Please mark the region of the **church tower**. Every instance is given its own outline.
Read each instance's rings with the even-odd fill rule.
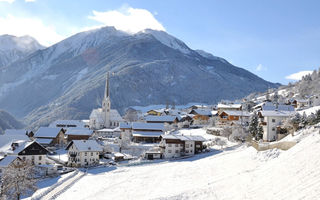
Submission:
[[[104,97],[102,103],[102,108],[104,116],[105,121],[104,122],[104,126],[107,128],[111,126],[110,119],[110,110],[111,106],[110,95],[110,90],[109,86],[110,88],[109,81],[109,73],[108,71],[106,81],[105,92]]]

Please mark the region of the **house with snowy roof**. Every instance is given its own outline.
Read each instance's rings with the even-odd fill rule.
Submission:
[[[21,160],[29,162],[32,164],[37,165],[42,165],[46,164],[47,160],[46,162],[47,155],[49,152],[49,151],[36,141],[24,141],[22,142],[18,142],[13,144],[12,147],[12,152],[8,154],[10,155],[14,155],[18,156]]]
[[[44,146],[48,146],[63,145],[67,144],[67,138],[65,134],[65,130],[63,128],[41,127],[40,127],[37,132],[35,132],[34,136],[33,136],[38,143]]]
[[[153,116],[149,115],[145,117],[145,121],[148,123],[162,123],[175,124],[179,122],[178,117],[176,116],[167,115],[157,116]]]
[[[92,136],[93,132],[92,130],[85,128],[67,128],[65,134],[67,138],[68,143],[69,142],[73,140],[87,140]]]
[[[250,115],[251,114],[245,111],[235,110],[224,110],[219,113],[219,119],[220,123],[232,123],[236,122],[243,123],[249,122]]]
[[[0,160],[0,175],[2,174],[5,169],[11,167],[15,168],[15,167],[20,165],[23,161],[16,155],[9,155],[1,159]]]
[[[231,110],[237,111],[242,110],[242,105],[240,104],[225,104],[219,103],[217,106],[218,111],[219,113],[226,110],[233,111]]]
[[[274,141],[278,139],[280,139],[278,134],[280,134],[278,130],[278,128],[282,123],[284,120],[292,116],[294,116],[295,112],[296,111],[283,111],[277,110],[279,111],[271,110],[264,110],[266,111],[261,111],[258,113],[260,125],[261,126],[263,127],[263,140],[266,141]]]
[[[120,123],[121,136],[122,135],[128,135],[132,137],[133,141],[138,143],[142,142],[149,143],[155,143],[160,141],[160,137],[163,133],[164,129],[164,124],[162,123],[151,123],[137,122],[133,122],[131,123]]]
[[[67,146],[66,150],[68,150],[68,165],[71,166],[78,167],[82,167],[98,165],[99,163],[99,155],[103,152],[103,148],[94,140],[75,140],[71,142]]]
[[[86,124],[81,120],[57,120],[55,121],[51,123],[50,123],[49,127],[52,128],[85,128],[86,126]]]
[[[166,158],[171,158],[183,156],[188,156],[193,155],[202,151],[203,147],[203,143],[206,139],[201,136],[181,135],[168,134],[166,135],[162,135],[161,138],[160,146],[163,150],[163,157]]]

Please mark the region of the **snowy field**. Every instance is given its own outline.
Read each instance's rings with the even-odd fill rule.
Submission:
[[[262,152],[257,152],[254,148],[243,146],[234,149],[230,148],[224,151],[214,151],[209,153],[201,154],[191,158],[177,161],[168,161],[145,165],[126,167],[92,169],[84,176],[57,198],[61,200],[70,199],[84,200],[93,199],[250,199],[254,200],[259,199],[313,199],[318,199],[320,195],[320,137],[319,130],[316,129],[305,137],[296,145],[287,151],[282,151],[275,149]]]

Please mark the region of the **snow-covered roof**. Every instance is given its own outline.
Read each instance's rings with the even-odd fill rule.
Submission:
[[[183,141],[206,141],[206,139],[201,136],[193,136],[187,135],[189,136],[182,135],[178,135],[169,134],[165,135],[160,136],[165,139],[177,139]]]
[[[40,144],[48,145],[54,140],[52,138],[50,139],[36,138],[36,140],[34,141],[36,141]]]
[[[165,115],[161,116],[153,116],[147,115],[149,116],[146,116],[145,120],[148,122],[172,122],[178,117],[176,116]]]
[[[104,122],[104,114],[102,109],[100,108],[92,110],[91,114],[90,115],[90,119],[95,119],[97,123],[103,124]],[[117,110],[113,109],[111,109],[110,112],[110,121],[118,121],[120,122],[125,121],[123,119]]]
[[[121,122],[120,125],[120,129],[123,128],[129,129],[132,128],[132,124],[130,123],[125,122]]]
[[[269,116],[273,117],[272,116],[276,117],[277,116],[282,117],[286,117],[293,116],[295,113],[295,111],[272,111],[266,110],[268,111],[260,111],[261,115],[264,116],[269,117]]]
[[[26,135],[27,131],[24,129],[6,129],[5,132],[6,135]]]
[[[242,105],[240,104],[227,104],[229,105],[225,104],[218,104],[218,109],[240,109]]]
[[[13,152],[13,154],[17,154],[16,155],[18,154],[30,145],[34,143],[35,142],[37,141],[23,141],[18,143],[18,147],[15,148]]]
[[[149,123],[137,122],[133,122],[132,125],[132,129],[135,130],[162,130],[160,131],[164,130],[164,124],[162,123]]]
[[[224,111],[223,112],[230,116],[240,116],[249,117],[250,115],[251,114],[245,111],[234,111],[226,110]]]
[[[51,126],[51,128],[64,126],[69,127],[75,126],[76,127],[82,128],[86,125],[85,124],[83,121],[79,120],[57,120],[53,122],[49,125],[50,128]]]
[[[11,149],[12,142],[13,143],[19,141],[28,141],[30,140],[28,136],[24,135],[10,135],[4,134],[6,135],[0,135],[0,152],[6,152]]]
[[[40,137],[38,138],[56,138],[59,132],[60,132],[62,128],[58,128],[46,127],[40,127],[36,133],[35,133],[34,137],[36,138]]]
[[[146,131],[133,131],[132,134],[133,136],[148,137],[160,137],[163,132],[161,131],[154,131],[150,132]]]
[[[69,149],[69,147],[73,144],[74,144],[76,148],[80,151],[96,151],[100,152],[103,151],[102,147],[94,140],[74,140],[68,145],[67,149]]]
[[[16,159],[18,159],[18,156],[14,155],[9,155],[5,157],[0,161],[0,167],[4,167],[3,168],[7,167]]]
[[[214,116],[218,114],[218,111],[214,110],[212,110],[211,113],[212,116]]]
[[[203,109],[193,109],[194,112],[199,115],[210,116],[212,115],[211,110]]]
[[[78,135],[87,136],[91,136],[93,132],[93,131],[86,128],[68,128],[65,134],[68,135]]]

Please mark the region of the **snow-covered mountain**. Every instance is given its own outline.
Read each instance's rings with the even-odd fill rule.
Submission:
[[[0,110],[0,134],[3,134],[6,129],[18,129],[23,128],[24,125],[13,117],[13,116],[6,112],[7,111]]]
[[[36,50],[43,49],[44,47],[38,43],[35,39],[29,36],[15,37],[17,36],[7,35],[0,35],[0,67],[2,67],[14,62],[15,61],[22,58],[31,53],[35,52]]]
[[[37,51],[3,68],[0,74],[0,106],[19,117],[25,117],[27,123],[33,125],[46,124],[57,118],[74,119],[87,118],[93,108],[100,106],[103,95],[106,75],[106,71],[111,71],[113,75],[111,79],[111,94],[112,106],[122,112],[129,106],[143,106],[153,104],[162,104],[168,101],[177,104],[185,104],[192,102],[214,103],[222,99],[233,99],[242,97],[254,91],[263,91],[270,87],[277,87],[278,84],[270,83],[243,69],[234,66],[223,59],[213,56],[204,56],[201,52],[192,50],[180,40],[162,31],[147,30],[134,34],[129,34],[119,31],[112,27],[106,27],[95,30],[79,33],[45,49]]]

